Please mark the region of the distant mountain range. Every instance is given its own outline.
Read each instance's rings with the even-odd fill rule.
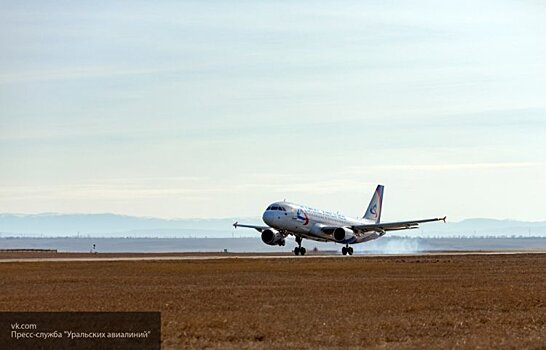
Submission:
[[[186,219],[166,219],[130,216],[111,214],[67,214],[46,213],[42,214],[0,214],[0,237],[21,236],[53,236],[136,237],[256,237],[257,231],[241,229],[234,230],[232,224],[237,220],[247,223],[262,224],[260,218],[236,218]],[[428,237],[462,237],[493,236],[508,237],[512,236],[535,237],[546,237],[546,222],[529,222],[510,220],[482,219],[468,219],[458,222],[453,222],[422,225],[420,230],[401,231],[389,234],[395,236]]]

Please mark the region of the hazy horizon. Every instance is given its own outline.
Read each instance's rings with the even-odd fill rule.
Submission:
[[[141,238],[145,237],[168,238],[210,237],[251,237],[260,238],[260,234],[254,230],[242,229],[234,229],[232,225],[234,221],[243,221],[249,223],[260,224],[262,220],[258,217],[236,218],[221,218],[165,219],[149,217],[138,217],[109,214],[63,214],[57,213],[32,215],[10,214],[0,213],[0,237],[124,237]],[[389,232],[388,237],[408,237],[417,238],[446,237],[546,237],[546,221],[536,222],[531,222],[508,220],[470,218],[459,222],[435,223],[421,226],[417,230],[394,232]]]
[[[108,215],[144,219],[156,219],[168,221],[185,220],[229,220],[241,218],[242,219],[250,219],[261,220],[262,213],[258,213],[257,215],[245,216],[228,216],[206,217],[165,217],[157,216],[135,215],[111,212],[102,212],[99,211],[95,212],[36,212],[32,213],[16,212],[0,212],[0,215],[29,216],[40,216],[55,215],[64,216],[79,215],[83,216],[90,215]],[[472,220],[483,220],[506,221],[513,221],[535,223],[539,223],[546,222],[546,219],[538,220],[521,220],[514,218],[475,217],[471,217],[459,218],[459,220],[450,220],[448,216],[447,222],[456,223]],[[344,215],[350,217],[360,218],[358,215]]]

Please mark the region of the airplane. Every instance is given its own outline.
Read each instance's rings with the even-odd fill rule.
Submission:
[[[350,245],[365,242],[382,237],[389,231],[394,231],[418,228],[418,224],[439,221],[446,222],[446,217],[395,222],[381,223],[381,219],[384,185],[378,185],[374,193],[366,211],[361,219],[353,219],[337,213],[333,213],[285,201],[274,203],[268,206],[263,215],[262,219],[269,226],[261,226],[242,224],[235,222],[234,227],[252,228],[260,232],[262,241],[268,245],[284,246],[286,237],[293,235],[298,245],[294,250],[295,255],[306,255],[306,250],[302,245],[302,239],[307,239],[322,242],[334,242],[346,245],[342,248],[342,255],[353,255],[353,249]]]

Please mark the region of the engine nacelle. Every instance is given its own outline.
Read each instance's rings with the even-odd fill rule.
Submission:
[[[356,237],[355,232],[350,229],[343,227],[339,227],[334,230],[333,235],[334,239],[338,242],[348,242],[354,240]]]
[[[263,231],[262,230],[261,238],[264,243],[268,245],[275,245],[284,246],[285,244],[285,240],[283,235],[276,230],[272,229],[267,229]]]

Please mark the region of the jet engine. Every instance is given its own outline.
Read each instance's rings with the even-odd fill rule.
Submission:
[[[283,246],[285,245],[285,241],[284,237],[281,233],[276,230],[272,229],[267,229],[263,231],[262,230],[261,237],[262,240],[265,244],[270,245],[276,245]]]
[[[334,230],[333,235],[334,239],[339,242],[344,242],[353,240],[356,236],[353,230],[343,227],[339,227]]]

